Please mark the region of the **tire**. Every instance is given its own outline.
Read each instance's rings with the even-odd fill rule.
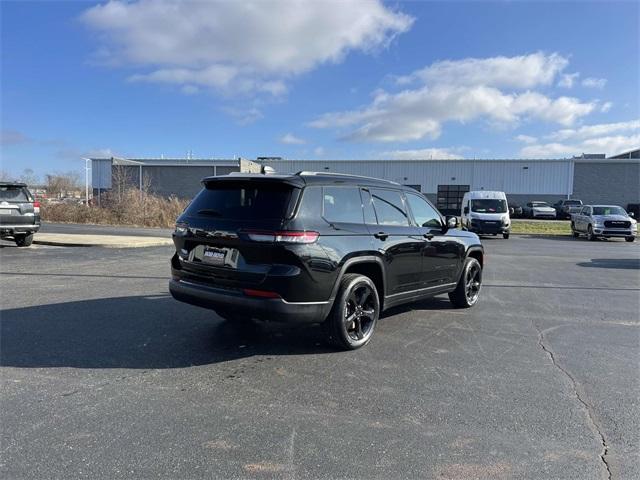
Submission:
[[[510,234],[508,233],[503,233],[503,237],[504,239],[508,239]]]
[[[594,235],[593,230],[591,225],[589,225],[588,228],[587,235],[587,239],[590,241],[594,241],[596,240],[596,236]]]
[[[465,261],[460,278],[455,290],[449,294],[449,298],[454,307],[459,308],[469,308],[475,305],[478,301],[482,282],[482,268],[478,260],[472,257],[468,257]]]
[[[634,242],[635,240],[635,236],[627,236],[629,237],[625,237],[625,241],[628,242]]]
[[[339,348],[347,350],[355,350],[367,344],[372,337],[380,312],[380,303],[378,293],[374,283],[369,277],[358,274],[345,274],[341,280],[339,290],[332,309],[325,323],[330,341]]]
[[[578,238],[579,237],[579,233],[575,230],[575,226],[572,221],[571,226],[571,228],[572,234],[574,238]]]
[[[31,245],[33,241],[33,233],[29,234],[16,235],[14,238],[15,238],[15,242],[18,247],[27,247]]]

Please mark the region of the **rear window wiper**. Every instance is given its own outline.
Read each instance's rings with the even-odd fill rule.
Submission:
[[[202,209],[197,211],[198,214],[213,216],[220,217],[222,216],[222,213],[214,209]]]

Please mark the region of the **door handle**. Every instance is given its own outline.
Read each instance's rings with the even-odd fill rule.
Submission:
[[[389,235],[384,232],[379,232],[374,234],[374,237],[384,241],[385,240],[387,239]]]
[[[427,239],[428,240],[429,240],[433,239],[434,235],[435,234],[430,233],[427,233],[423,234],[423,237]]]

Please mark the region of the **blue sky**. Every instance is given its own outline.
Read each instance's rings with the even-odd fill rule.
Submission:
[[[583,152],[613,154],[640,145],[639,2],[333,2],[188,2],[150,1],[122,3],[2,1],[2,169],[17,174],[30,167],[38,173],[81,169],[81,156],[99,155],[183,157],[190,149],[195,157],[282,156],[289,158],[451,158],[566,157]]]

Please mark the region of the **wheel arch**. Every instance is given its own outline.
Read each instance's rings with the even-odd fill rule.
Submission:
[[[350,273],[356,273],[364,275],[370,278],[376,287],[379,298],[381,310],[383,309],[386,285],[385,278],[385,269],[383,261],[380,257],[373,255],[367,255],[365,256],[359,256],[351,258],[345,261],[341,268],[334,285],[331,297],[331,305],[335,301],[341,281],[345,274]]]
[[[477,259],[480,264],[481,268],[484,268],[484,259],[485,261],[484,251],[482,247],[476,246],[474,247],[470,247],[467,251],[466,257],[471,257]]]

